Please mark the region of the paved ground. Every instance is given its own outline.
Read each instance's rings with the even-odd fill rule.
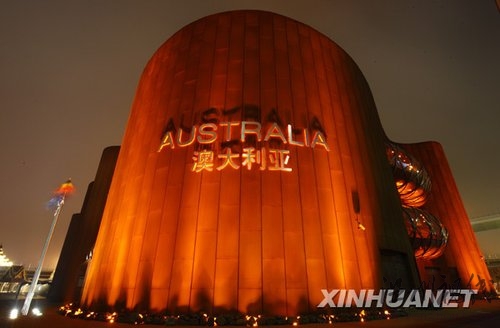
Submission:
[[[378,320],[361,323],[357,322],[335,323],[331,326],[340,328],[347,327],[357,327],[361,326],[372,327],[427,327],[431,328],[438,327],[463,327],[467,328],[480,327],[498,327],[500,323],[500,300],[492,300],[491,302],[483,301],[477,301],[468,308],[447,309],[433,310],[422,310],[412,309],[408,311],[408,316],[389,320]],[[40,317],[28,316],[24,317],[22,316],[15,320],[8,319],[8,313],[13,304],[13,301],[0,301],[0,328],[106,328],[112,326],[122,328],[132,327],[133,325],[117,323],[110,323],[67,318],[57,313],[58,306],[53,304],[47,304],[43,301],[39,300],[34,300],[32,306],[39,306],[43,309],[44,315]],[[305,328],[326,328],[330,325],[324,324],[308,324]],[[142,325],[142,327],[149,328],[157,328],[162,326],[156,325]],[[282,328],[292,326],[278,326]]]

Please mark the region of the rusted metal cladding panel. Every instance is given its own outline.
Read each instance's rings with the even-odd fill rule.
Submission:
[[[313,311],[323,298],[321,288],[377,288],[382,283],[379,247],[402,252],[411,258],[403,223],[399,202],[385,154],[384,136],[370,91],[359,69],[344,51],[325,36],[305,25],[279,15],[257,11],[236,11],[209,16],[184,27],[159,48],[146,67],[137,91],[84,290],[83,303],[92,306],[102,305],[132,309],[166,310],[175,313],[191,311],[262,313],[289,315]]]
[[[425,142],[413,144],[404,144],[404,148],[416,158],[428,172],[432,184],[432,188],[428,199],[425,205],[426,210],[437,216],[449,233],[447,246],[442,257],[419,265],[420,274],[425,283],[432,279],[426,271],[426,267],[439,268],[440,272],[433,272],[438,275],[442,274],[448,277],[443,279],[451,285],[459,277],[462,287],[466,288],[470,287],[478,289],[482,292],[494,292],[490,275],[480,249],[457,187],[450,167],[442,146],[436,142]],[[433,278],[439,279],[443,280],[442,276]]]

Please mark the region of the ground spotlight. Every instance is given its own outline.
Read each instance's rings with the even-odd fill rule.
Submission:
[[[35,308],[32,309],[32,314],[36,316],[40,316],[44,314],[40,311],[40,309],[35,307]]]
[[[10,319],[14,320],[18,318],[19,312],[20,311],[16,308],[15,308],[11,310],[9,315],[9,319]]]

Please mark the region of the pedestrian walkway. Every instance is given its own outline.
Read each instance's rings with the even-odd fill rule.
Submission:
[[[333,323],[332,325],[324,324],[307,324],[305,328],[350,327],[416,327],[463,327],[467,328],[484,327],[496,327],[500,322],[500,300],[494,300],[488,301],[476,301],[468,308],[457,308],[432,310],[408,309],[408,316],[387,320],[378,320],[363,322],[349,322]],[[111,324],[107,322],[91,321],[80,319],[74,319],[63,316],[57,313],[58,306],[53,304],[47,304],[43,301],[39,300],[35,305],[40,307],[43,315],[38,317],[33,315],[27,316],[21,316],[15,320],[10,320],[8,316],[10,309],[13,305],[12,301],[0,301],[0,328],[110,328]],[[133,327],[129,324],[117,323],[113,323],[113,327],[122,328]],[[154,325],[140,325],[145,328],[157,328],[162,326]],[[287,326],[280,326],[278,327],[284,328]]]

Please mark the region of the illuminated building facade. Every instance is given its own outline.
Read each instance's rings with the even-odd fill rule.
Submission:
[[[443,269],[454,267],[458,276],[465,277],[471,272],[485,275],[487,271],[475,251],[459,260],[453,252],[468,252],[475,242],[457,192],[449,169],[439,148],[433,144],[402,147],[388,141],[382,128],[369,87],[357,65],[338,45],[312,28],[286,17],[262,11],[235,11],[208,16],[184,27],[161,46],[148,63],[141,78],[116,166],[82,296],[83,306],[184,313],[204,311],[212,313],[233,312],[291,315],[315,311],[323,297],[320,289],[381,289],[385,281],[402,280],[403,287],[412,288],[420,284],[418,270],[425,272],[427,264],[417,265],[414,254],[429,262],[444,253]],[[402,204],[418,212],[427,202],[441,219],[423,226],[403,216]],[[409,151],[419,156],[422,164],[432,166],[424,179],[408,171],[408,163],[401,161],[394,149],[410,158]],[[468,246],[455,240],[455,229],[461,230]],[[431,193],[426,178],[434,182]]]

